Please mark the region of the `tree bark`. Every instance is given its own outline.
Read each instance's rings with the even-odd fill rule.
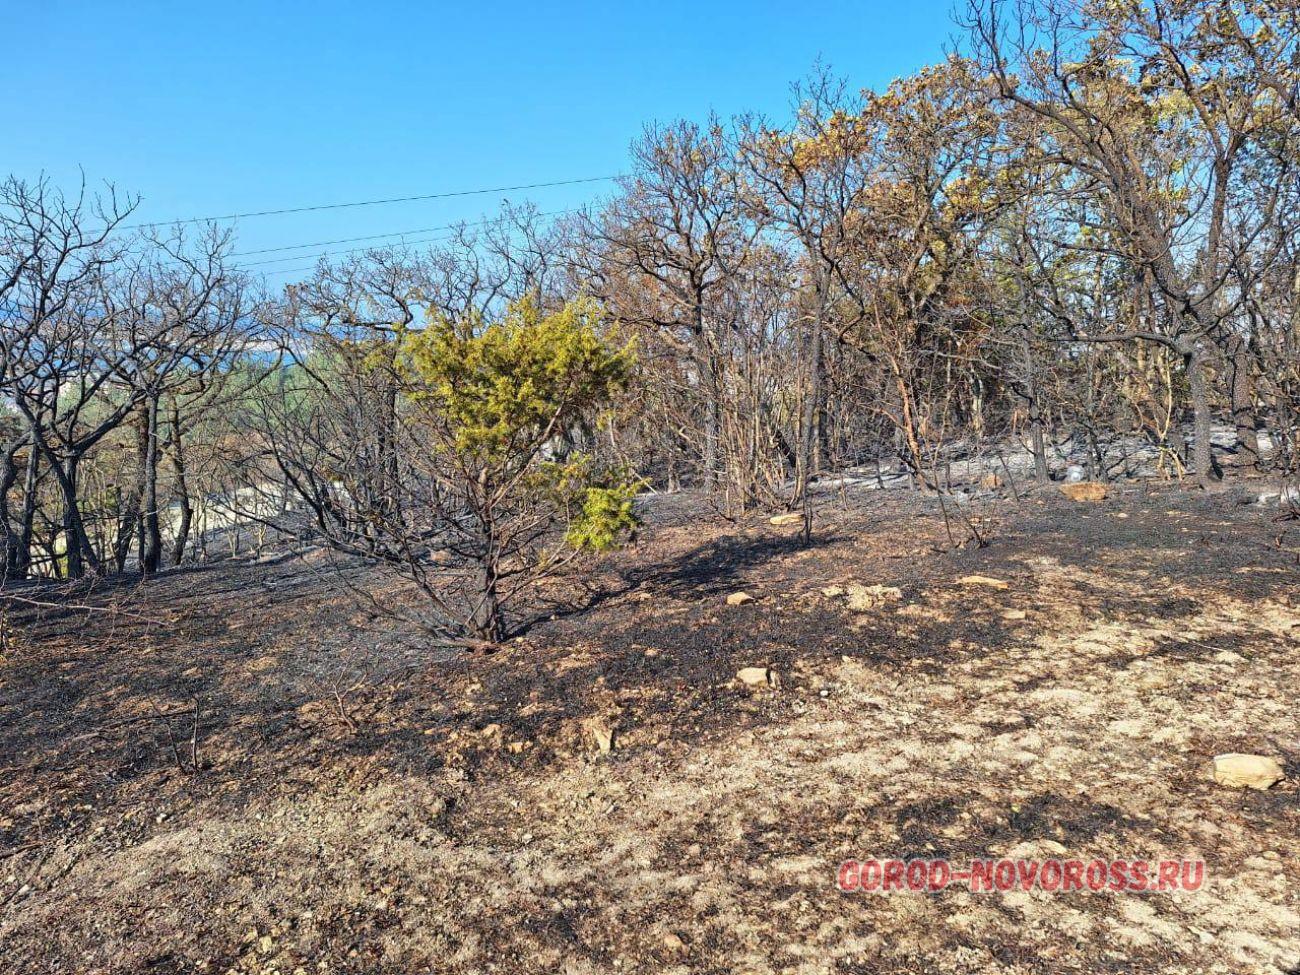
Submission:
[[[711,357],[706,351],[701,357],[700,365],[705,394],[704,443],[702,462],[702,484],[705,492],[711,492],[716,488],[718,481],[719,448],[721,429],[721,414],[720,393],[716,369]]]
[[[142,500],[144,492],[145,462],[147,435],[147,418],[142,407],[134,417],[131,425],[135,435],[135,453],[136,465],[134,481],[125,492],[119,491],[117,530],[112,545],[112,552],[115,568],[118,573],[124,572],[133,541],[138,555],[144,545],[140,521]]]
[[[490,555],[480,559],[475,569],[474,594],[475,602],[469,626],[476,638],[490,642],[498,642],[504,637],[504,622],[500,602],[497,577]]]
[[[1041,410],[1035,390],[1031,388],[1029,399],[1029,411],[1032,449],[1035,471],[1036,482],[1040,485],[1046,485],[1050,479],[1046,450],[1044,428],[1041,416]]]
[[[1211,438],[1212,416],[1206,374],[1207,364],[1203,355],[1199,350],[1184,351],[1185,369],[1188,381],[1193,415],[1193,432],[1190,456],[1192,470],[1198,481],[1204,485],[1219,480],[1222,475],[1213,458]]]
[[[20,537],[18,529],[14,526],[10,504],[10,494],[18,479],[18,470],[17,455],[26,438],[18,438],[8,445],[0,458],[0,544],[4,545],[0,557],[0,580],[15,578],[14,571],[17,565]]]
[[[142,573],[149,575],[157,572],[161,566],[162,556],[162,540],[159,514],[158,483],[159,450],[158,423],[159,405],[157,397],[151,397],[146,400],[146,427],[145,450],[143,461],[143,489],[141,519],[140,569]]]
[[[75,456],[62,461],[52,454],[47,454],[64,502],[63,528],[68,579],[81,579],[88,570],[99,575],[102,567],[88,536],[79,503],[77,487],[77,474],[81,457]]]
[[[893,374],[895,389],[899,399],[899,418],[897,422],[904,449],[902,459],[912,476],[915,487],[925,493],[935,492],[939,484],[925,471],[925,460],[911,386],[896,360],[892,356],[890,362]]]
[[[811,324],[808,349],[808,383],[801,409],[795,487],[793,502],[797,504],[803,501],[815,470],[815,458],[820,437],[818,429],[823,381],[823,357],[821,320],[819,314]],[[820,295],[815,299],[820,302]]]
[[[179,518],[173,545],[172,564],[179,565],[183,562],[193,521],[194,511],[189,489],[184,451],[183,433],[180,420],[179,409],[173,406],[169,434],[169,442],[171,449],[171,458],[176,481],[176,491],[179,503]]]
[[[40,452],[36,447],[33,435],[23,479],[23,506],[19,526],[19,536],[13,572],[15,578],[26,578],[31,570],[37,495],[40,471]]]
[[[1255,387],[1253,375],[1253,360],[1248,343],[1244,337],[1238,336],[1233,339],[1230,358],[1232,410],[1241,466],[1258,470],[1261,466],[1260,449],[1256,426],[1255,403]]]

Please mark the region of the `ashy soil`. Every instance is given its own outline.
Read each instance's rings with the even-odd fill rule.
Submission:
[[[387,612],[405,604],[362,567],[335,574],[321,558],[215,565],[68,598],[58,607],[10,606],[11,645],[0,663],[0,970],[18,973],[725,973],[819,975],[889,972],[1300,972],[1300,523],[1227,495],[1132,485],[1097,503],[1074,503],[1054,492],[981,506],[988,546],[953,548],[935,500],[883,491],[821,501],[812,543],[758,515],[730,524],[687,497],[654,499],[641,540],[555,593],[548,619],[491,655],[438,650]],[[845,858],[1002,857],[1205,859],[1202,889],[1172,893],[1030,891],[842,894],[834,881]],[[1216,785],[1209,761],[1223,752],[1267,753],[1285,762],[1289,778],[1264,792]],[[746,686],[735,677],[741,667],[770,667],[774,685]],[[1007,582],[1007,589],[959,584],[972,573]],[[898,588],[861,601],[854,585]],[[725,597],[743,589],[754,601],[731,607]]]

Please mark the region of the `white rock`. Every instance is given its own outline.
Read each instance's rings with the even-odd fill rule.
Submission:
[[[959,584],[966,586],[975,586],[986,587],[1001,590],[1005,590],[1010,588],[1010,583],[1000,579],[979,575],[970,575],[958,579]]]
[[[863,612],[868,611],[886,603],[900,600],[903,592],[898,588],[879,584],[868,586],[853,584],[846,588],[848,609],[855,612]]]
[[[1229,753],[1214,757],[1213,777],[1217,783],[1231,787],[1247,787],[1259,790],[1265,790],[1285,778],[1285,773],[1281,764],[1275,758],[1255,754]]]

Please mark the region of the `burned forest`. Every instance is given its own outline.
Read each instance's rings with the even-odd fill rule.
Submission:
[[[1300,11],[1291,0],[963,0],[945,22],[907,27],[944,45],[895,78],[816,62],[789,85],[751,68],[772,89],[735,108],[728,78],[695,101],[660,93],[609,173],[589,144],[608,129],[591,117],[557,172],[545,138],[475,170],[436,152],[408,162],[409,194],[355,169],[330,195],[290,189],[224,217],[165,216],[135,167],[118,173],[15,167],[0,183],[0,970],[12,973],[858,975],[880,972],[1295,972],[1300,970],[1300,54]],[[649,7],[622,32],[566,11],[596,57],[652,58]],[[341,66],[382,149],[383,87],[437,68]],[[492,87],[425,90],[421,104],[457,97],[490,114]],[[744,63],[748,32],[711,39],[731,71]],[[303,29],[349,39],[338,9]],[[566,94],[541,80],[527,98],[562,108]],[[285,70],[315,61],[287,39]],[[349,125],[347,103],[308,110]],[[165,189],[175,213],[207,208]]]

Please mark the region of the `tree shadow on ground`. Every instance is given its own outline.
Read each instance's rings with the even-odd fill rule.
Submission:
[[[533,606],[512,628],[511,636],[523,635],[539,623],[582,616],[618,598],[640,590],[650,595],[683,598],[717,595],[732,592],[744,583],[746,574],[775,559],[833,544],[843,539],[837,535],[815,534],[809,543],[799,534],[769,535],[732,536],[705,542],[668,562],[648,561],[619,571],[610,578],[577,581],[578,595],[538,597]]]

